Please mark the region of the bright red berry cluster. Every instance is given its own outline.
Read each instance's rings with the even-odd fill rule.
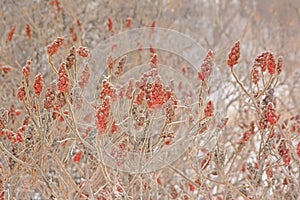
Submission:
[[[54,104],[54,110],[58,110],[62,108],[66,105],[66,100],[65,96],[63,92],[59,91],[56,96],[56,98]]]
[[[53,86],[50,86],[47,90],[46,94],[45,95],[44,104],[44,108],[48,110],[49,109],[53,108],[54,106],[55,101],[56,93]]]
[[[280,74],[282,70],[282,68],[283,62],[282,57],[278,57],[277,64],[276,62],[273,53],[269,52],[264,52],[262,53],[256,57],[253,67],[252,74],[252,80],[255,84],[257,83],[260,76],[259,77],[259,73],[258,68],[260,68],[262,73],[266,72],[267,70],[270,75],[274,75],[275,73]]]
[[[67,92],[69,87],[69,76],[66,68],[66,64],[63,62],[60,66],[58,72],[58,79],[57,86],[59,91],[63,92]]]
[[[271,73],[271,75],[275,74],[276,70],[276,65],[274,55],[272,53],[268,53],[266,60],[267,69],[270,75]]]
[[[152,68],[151,70],[143,74],[143,76],[136,83],[136,88],[141,90],[144,94],[141,93],[138,102],[141,102],[141,97],[143,96],[144,97],[145,95],[145,98],[148,108],[159,106],[161,106],[165,103],[170,100],[176,102],[174,95],[172,91],[164,87],[159,76],[158,77],[158,72],[156,68]]]
[[[88,47],[84,47],[80,46],[77,50],[78,51],[76,51],[78,55],[84,58],[88,57],[89,55],[90,54],[88,49],[86,48]]]
[[[264,52],[262,53],[258,56],[256,57],[255,62],[254,64],[260,67],[262,72],[265,72],[267,69],[266,60],[268,56],[269,52]]]
[[[278,148],[279,155],[281,156],[285,165],[289,165],[291,160],[291,158],[289,154],[289,150],[286,145],[284,140],[283,139],[280,143],[280,144]]]
[[[142,89],[136,96],[134,103],[138,105],[140,105],[144,102],[145,94],[145,93]]]
[[[111,18],[109,16],[107,19],[107,27],[109,32],[113,32],[113,22]]]
[[[20,86],[18,89],[17,94],[18,99],[21,101],[25,100],[26,99],[26,95],[25,88],[24,86]]]
[[[11,42],[16,29],[16,25],[15,23],[9,31],[7,35],[7,41],[10,42]]]
[[[275,125],[277,122],[279,118],[280,117],[276,115],[275,112],[275,107],[273,103],[271,102],[269,102],[266,109],[266,116],[267,120],[271,125]]]
[[[110,70],[112,70],[114,66],[114,60],[112,56],[113,55],[109,55],[109,57],[108,55],[106,60],[107,68]]]
[[[41,74],[38,74],[35,78],[33,88],[34,86],[34,92],[36,96],[40,96],[41,93],[43,89],[44,84],[43,82],[43,78]]]
[[[47,46],[47,51],[48,55],[51,55],[49,56],[56,54],[58,50],[62,45],[64,40],[64,38],[60,37],[57,38],[57,39],[52,42],[53,43]]]
[[[110,102],[109,97],[105,97],[102,103],[97,110],[95,117],[96,119],[96,126],[99,133],[100,134],[104,133],[107,129],[110,113]]]
[[[259,67],[258,69],[259,66],[256,64],[254,64],[252,68],[251,75],[251,79],[254,84],[258,84],[258,83],[260,79]]]
[[[27,64],[23,67],[22,72],[23,76],[27,79],[28,78],[30,74],[31,62],[29,59],[26,63]]]
[[[156,53],[152,53],[150,60],[150,67],[155,68],[157,68],[158,62],[158,55]]]
[[[31,39],[32,39],[32,34],[30,25],[27,23],[25,26],[25,32],[28,38]]]
[[[110,82],[105,79],[105,80],[102,81],[102,89],[100,93],[100,99],[102,99],[102,100],[106,98],[108,95],[109,97],[114,99],[116,94],[115,88],[114,88],[112,84],[110,84]]]
[[[232,68],[233,66],[237,64],[240,57],[240,43],[241,42],[237,41],[232,48],[228,56],[227,63],[228,67]]]
[[[209,101],[206,105],[205,109],[204,110],[205,116],[208,117],[212,117],[213,115],[214,110],[214,106],[212,102],[213,101]]]
[[[117,133],[119,128],[115,121],[114,120],[111,126],[111,132],[112,134]]]
[[[6,137],[12,144],[21,143],[23,142],[22,131],[25,129],[22,127],[20,128],[15,132],[7,129],[4,129],[0,131],[0,136],[6,136]]]
[[[239,140],[238,145],[239,143],[238,150],[236,151],[241,152],[242,149],[247,143],[254,134],[255,136],[255,125],[253,121],[250,124],[249,128],[244,133],[243,131],[242,138]]]
[[[173,95],[173,93],[165,88],[163,86],[160,80],[158,78],[151,87],[149,90],[149,87],[145,88],[143,88],[145,93],[146,93],[146,100],[148,108],[154,107],[154,106],[158,105],[162,105],[168,101]]]
[[[73,162],[76,163],[80,161],[82,157],[82,153],[83,152],[79,151],[73,156]]]

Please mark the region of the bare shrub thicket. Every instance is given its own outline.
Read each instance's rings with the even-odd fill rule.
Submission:
[[[277,1],[242,0],[206,1],[111,1],[31,0],[17,1],[3,0],[1,4],[0,41],[0,199],[300,199],[300,109],[299,105],[300,89],[299,59],[300,5],[297,0]],[[146,26],[153,29],[160,27],[176,30],[194,38],[203,48],[207,54],[198,57],[202,64],[198,69],[180,68],[181,77],[185,77],[197,88],[189,93],[179,79],[167,83],[157,72],[160,64],[171,62],[172,57],[168,53],[154,49],[139,51],[117,58],[107,55],[105,74],[97,84],[95,91],[89,91],[89,80],[96,75],[89,64],[90,60],[97,56],[92,53],[99,43],[121,32]],[[189,145],[177,159],[149,171],[123,168],[130,160],[138,164],[144,158],[134,157],[137,153],[146,157],[159,148],[166,148],[179,138],[178,132],[188,138]],[[122,73],[145,58],[148,66],[143,74],[135,79],[122,79]],[[124,134],[128,127],[138,132],[150,128],[154,132],[160,123],[162,127],[152,141]],[[106,143],[117,166],[111,167],[109,162],[103,162]],[[203,146],[201,142],[206,139],[201,134],[213,135],[214,141]],[[83,98],[88,91],[97,97],[93,103]],[[209,95],[215,91],[220,91],[213,99]],[[133,157],[127,156],[125,152],[133,152]],[[188,105],[191,99],[196,99],[194,104]]]

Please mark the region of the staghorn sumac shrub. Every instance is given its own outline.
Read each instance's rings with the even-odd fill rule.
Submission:
[[[133,2],[89,1],[39,1],[1,2],[0,78],[0,199],[298,199],[300,154],[299,75],[297,71],[299,53],[297,48],[299,32],[296,1],[280,2],[272,1],[272,6],[261,1],[191,1],[187,4],[176,1],[147,1],[135,2],[140,6],[133,6]],[[192,36],[196,41],[170,34],[170,30],[158,27],[172,28]],[[145,34],[141,36],[132,34],[138,30],[143,30]],[[204,48],[197,52],[194,47],[196,43]]]

